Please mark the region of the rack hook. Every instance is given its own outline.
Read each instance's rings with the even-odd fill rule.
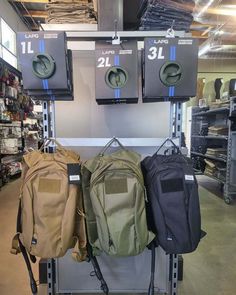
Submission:
[[[121,44],[120,37],[118,34],[118,29],[117,31],[118,23],[117,19],[115,19],[114,22],[114,32],[115,32],[112,38],[112,44],[115,45],[119,45]]]
[[[173,20],[172,23],[171,27],[168,29],[167,30],[166,38],[175,38],[175,31],[174,30],[175,20]]]

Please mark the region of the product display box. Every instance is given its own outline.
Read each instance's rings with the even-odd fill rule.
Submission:
[[[64,94],[71,94],[73,89],[72,82],[72,55],[70,51],[67,51],[66,44],[66,36],[64,32],[28,32],[18,33],[17,39],[19,59],[23,78],[24,89],[29,91],[29,93],[38,96],[46,96],[50,97],[52,95],[57,94],[57,91]]]
[[[101,42],[96,42],[95,56],[96,62],[95,78],[96,84],[95,90],[96,100],[98,104],[103,104],[136,103],[138,102],[138,56],[137,41],[126,41],[118,45],[112,45],[111,43]]]
[[[185,101],[196,95],[197,83],[198,61],[198,42],[196,39],[186,38],[146,38],[144,47],[143,70],[143,102],[170,101]]]

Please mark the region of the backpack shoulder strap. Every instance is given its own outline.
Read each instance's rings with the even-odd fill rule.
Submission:
[[[16,255],[21,252],[25,261],[25,263],[27,267],[28,272],[30,281],[30,283],[32,294],[37,294],[37,286],[32,270],[30,261],[31,258],[31,260],[34,264],[36,262],[36,258],[33,256],[31,254],[29,260],[29,257],[25,248],[20,239],[21,227],[21,200],[20,198],[19,204],[17,218],[17,232],[15,236],[13,237],[12,244],[11,254],[15,254]]]
[[[148,291],[148,295],[154,295],[155,285],[154,287],[155,274],[155,270],[156,254],[156,246],[154,240],[153,243],[152,241],[150,245],[151,255],[151,274],[149,287]]]
[[[75,229],[76,227],[75,238],[75,245],[72,251],[72,257],[76,262],[80,262],[85,261],[88,259],[87,246],[87,240],[85,222],[85,215],[83,211],[82,199],[82,195],[80,193],[77,207],[76,218],[76,224]]]
[[[87,246],[86,243],[85,243],[78,238],[80,237],[75,237],[76,242],[71,254],[74,261],[78,262],[82,262],[88,260],[87,250]]]
[[[96,170],[98,166],[100,161],[103,158],[100,156],[96,156],[96,157],[87,161],[83,164],[84,167],[92,173]],[[83,170],[83,167],[82,168]]]
[[[29,153],[25,155],[24,154],[23,160],[24,158],[24,161],[29,168],[31,167],[40,161],[43,157],[41,152],[39,151],[34,151]]]

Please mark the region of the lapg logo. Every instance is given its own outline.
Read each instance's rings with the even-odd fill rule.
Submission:
[[[168,44],[169,42],[169,40],[165,39],[160,39],[158,40],[154,40],[154,44]]]
[[[38,39],[39,38],[39,34],[35,33],[27,33],[29,34],[25,34],[25,38],[27,39],[31,39],[35,38]]]
[[[114,50],[103,50],[102,53],[102,55],[112,55],[113,54],[114,56],[115,52]]]

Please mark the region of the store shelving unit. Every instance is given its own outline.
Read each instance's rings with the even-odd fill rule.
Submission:
[[[197,117],[201,116],[214,115],[224,113],[229,113],[229,110],[231,110],[227,107],[223,107],[221,108],[217,108],[205,111],[202,111],[198,110],[195,114],[194,112],[193,117],[194,117],[198,116]]]
[[[204,136],[200,135],[192,135],[193,138],[198,138],[213,139],[217,139],[228,140],[228,136],[220,135],[216,136],[218,135],[215,136],[211,135]]]
[[[194,161],[196,170],[202,174],[205,172],[205,175],[219,182],[224,192],[224,199],[227,204],[231,203],[235,194],[236,196],[236,186],[232,185],[236,178],[236,161],[232,160],[236,157],[236,152],[233,151],[236,149],[236,132],[231,130],[228,118],[231,112],[236,109],[235,99],[231,97],[229,107],[221,107],[208,110],[203,110],[198,107],[193,107],[192,112],[191,142],[191,157]],[[220,125],[228,126],[228,135],[222,135],[202,134],[201,130],[204,125],[209,127],[212,126],[222,126]],[[222,148],[227,150],[227,156],[211,155],[207,153],[207,148]],[[205,170],[205,160],[209,160],[217,166],[216,172],[212,174],[206,173]]]
[[[22,129],[23,127],[21,119],[22,119],[22,116],[17,99],[18,97],[20,87],[18,89],[9,82],[10,78],[6,79],[3,75],[0,78],[1,90],[6,90],[0,93],[0,97],[4,102],[8,101],[8,104],[5,103],[5,110],[3,113],[1,111],[0,124],[0,187],[6,183],[10,177],[21,173],[21,166],[19,163],[22,159],[24,144]],[[21,72],[16,69],[2,59],[0,57],[1,68],[6,69],[11,77],[16,77],[20,84],[22,79]],[[12,150],[9,146],[9,150],[3,148],[3,145],[7,146],[14,142],[15,146]],[[14,89],[16,94],[14,97],[10,93],[13,91],[6,91],[7,87]],[[18,162],[15,168],[10,164]],[[10,109],[10,106],[17,106],[16,108]],[[6,117],[2,114],[6,112]]]
[[[0,106],[0,187],[6,183],[11,176],[20,175],[21,171],[21,167],[20,163],[22,159],[24,149],[32,147],[33,146],[28,143],[30,136],[36,138],[34,142],[33,148],[38,149],[38,144],[37,137],[40,141],[42,137],[40,125],[42,118],[38,115],[34,124],[26,128],[24,124],[26,117],[33,114],[30,110],[30,104],[33,105],[33,100],[22,92],[22,73],[0,58],[0,97],[1,101]],[[15,140],[15,148],[11,150],[12,149],[2,151],[2,146],[7,144],[11,145]],[[38,121],[38,129],[34,126]],[[17,135],[13,133],[18,129]],[[35,136],[31,133],[37,133]]]
[[[236,132],[232,130],[232,122],[229,122],[228,144],[227,155],[228,155],[228,159],[226,167],[226,182],[224,188],[224,197],[226,204],[230,204],[234,198],[236,194]],[[230,101],[230,114],[231,116],[232,112],[236,110],[236,97],[232,97]]]
[[[196,152],[191,152],[192,156],[193,155],[199,156],[204,158],[213,160],[225,163],[227,163],[227,160],[223,158],[219,158],[209,155]]]

